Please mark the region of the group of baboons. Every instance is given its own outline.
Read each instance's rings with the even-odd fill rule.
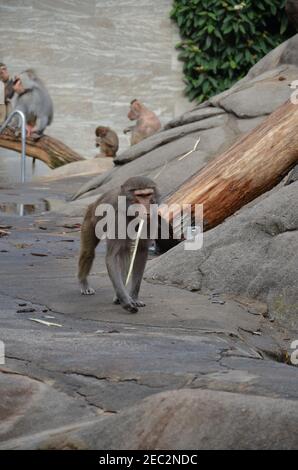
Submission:
[[[110,237],[105,233],[107,244],[106,262],[108,273],[115,291],[114,303],[121,304],[123,308],[130,312],[135,313],[141,307],[145,305],[138,297],[141,283],[147,259],[148,248],[151,241],[149,235],[152,216],[152,206],[156,208],[159,201],[159,194],[155,182],[144,176],[136,176],[128,179],[122,186],[104,194],[94,203],[88,207],[81,229],[81,245],[78,276],[82,294],[89,295],[94,293],[87,280],[95,255],[95,249],[101,238],[96,232],[96,225],[103,220],[103,214],[98,215],[97,209],[103,204],[109,204],[113,209],[112,221],[117,228],[119,218],[124,215],[126,234],[124,238],[118,236]],[[53,105],[52,100],[43,82],[32,69],[26,70],[11,80],[5,64],[0,64],[0,79],[5,85],[5,105],[8,106],[14,94],[14,108],[23,112],[26,117],[26,125],[27,137],[37,141],[41,137],[46,127],[51,124],[53,117]],[[131,132],[131,145],[134,145],[161,129],[161,124],[156,114],[148,109],[141,101],[134,99],[130,104],[130,108],[127,116],[132,121],[136,121],[136,125],[125,128],[124,133]],[[118,149],[118,136],[111,128],[103,126],[98,126],[95,131],[96,137],[96,146],[100,146],[102,155],[114,157]],[[135,230],[139,230],[141,218],[146,222],[145,234],[139,241],[132,270],[131,287],[127,287],[127,275],[129,268],[132,247],[135,242],[127,234],[127,229],[131,222],[136,221]],[[125,197],[125,207],[120,209],[118,205],[119,196]],[[134,206],[138,210],[130,215],[129,210]],[[14,122],[15,130],[19,122]]]
[[[29,69],[21,73],[13,79],[10,78],[6,65],[0,62],[0,80],[4,83],[5,96],[3,105],[6,106],[6,116],[11,109],[11,103],[13,103],[13,109],[19,110],[25,113],[27,137],[37,141],[40,138],[46,127],[50,125],[53,119],[53,103],[46,87],[33,69]],[[136,125],[125,128],[123,132],[126,134],[131,133],[130,144],[134,145],[142,140],[158,131],[161,127],[160,121],[154,112],[150,111],[139,99],[133,99],[130,104],[130,108],[127,117],[132,121],[136,121]],[[119,140],[116,132],[109,127],[103,126],[98,126],[95,131],[96,139],[96,147],[100,147],[100,155],[111,157],[115,157],[119,147]],[[11,127],[17,128],[18,121],[16,119]]]
[[[131,133],[130,144],[134,145],[157,132],[157,131],[161,129],[161,124],[159,119],[155,113],[147,108],[139,99],[133,99],[130,104],[130,108],[127,117],[132,121],[136,121],[136,125],[127,127],[123,130],[124,134]],[[119,140],[115,131],[108,127],[102,126],[98,126],[95,131],[96,137],[96,146],[101,147],[101,155],[111,157],[115,157],[119,146]]]

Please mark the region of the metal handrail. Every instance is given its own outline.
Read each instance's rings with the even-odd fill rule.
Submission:
[[[26,163],[26,118],[23,112],[19,110],[15,110],[11,112],[11,113],[7,118],[0,128],[0,135],[15,115],[18,115],[21,121],[21,138],[22,142],[21,161],[21,183],[25,183]]]

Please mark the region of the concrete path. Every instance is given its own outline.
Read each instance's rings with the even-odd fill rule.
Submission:
[[[0,448],[40,448],[51,436],[76,430],[106,427],[107,420],[114,420],[114,415],[127,417],[135,406],[141,406],[146,397],[163,392],[185,389],[209,389],[219,393],[226,392],[255,397],[257,403],[261,396],[277,399],[298,400],[298,368],[283,363],[288,357],[289,347],[294,335],[264,316],[266,309],[263,304],[225,299],[219,296],[226,303],[218,304],[212,303],[214,298],[166,286],[143,283],[141,297],[147,304],[136,314],[130,314],[111,302],[113,294],[104,263],[104,246],[100,247],[90,281],[96,292],[95,296],[87,297],[81,296],[76,282],[76,269],[79,246],[79,219],[64,218],[51,213],[33,214],[22,217],[0,213],[0,226],[7,226],[10,234],[0,238],[0,340],[5,343],[5,364],[0,365],[1,400],[0,405]],[[63,188],[61,183],[44,188],[32,184],[25,191],[20,189],[0,191],[0,202],[17,201],[20,196],[29,203],[37,203],[47,196],[62,198],[64,193],[73,189],[74,182]],[[94,448],[112,448],[119,425],[116,421],[112,432],[89,445]],[[83,441],[77,444],[74,438],[64,448],[89,447],[85,432]],[[136,446],[136,441],[123,441],[119,446]],[[48,326],[35,320],[54,323],[58,326]],[[176,442],[166,441],[174,449]],[[218,445],[211,440],[210,447]],[[189,445],[195,445],[190,437]]]

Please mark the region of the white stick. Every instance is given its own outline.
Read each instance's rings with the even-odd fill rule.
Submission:
[[[198,145],[200,141],[200,137],[196,142],[193,149],[188,152],[180,157],[179,158],[178,160],[180,161],[182,160],[189,155],[195,151],[196,151]]]
[[[137,236],[135,242],[133,253],[131,259],[130,265],[126,281],[125,286],[127,286],[129,282],[133,268],[134,263],[140,238],[144,222],[144,219],[141,219],[138,230]]]
[[[40,319],[34,318],[29,318],[29,320],[42,324],[48,326],[62,327],[62,325],[55,323],[45,321]]]

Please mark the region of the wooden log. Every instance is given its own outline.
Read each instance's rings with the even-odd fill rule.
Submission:
[[[31,139],[26,139],[26,155],[38,159],[42,161],[52,169],[56,168],[75,161],[81,161],[85,159],[60,141],[44,134],[38,141],[34,141]],[[7,128],[0,136],[0,147],[16,151],[21,153],[21,139],[15,136],[12,130]]]
[[[204,218],[204,231],[212,228],[221,223],[229,216],[246,204],[274,187],[293,166],[298,163],[298,106],[288,101],[274,112],[260,125],[248,134],[239,139],[233,146],[212,161],[186,181],[172,194],[163,201],[166,205],[177,204],[192,204],[191,210],[193,215],[195,204],[203,204]],[[174,211],[172,215],[167,208],[163,208],[160,212],[161,217],[171,221],[180,212]]]

